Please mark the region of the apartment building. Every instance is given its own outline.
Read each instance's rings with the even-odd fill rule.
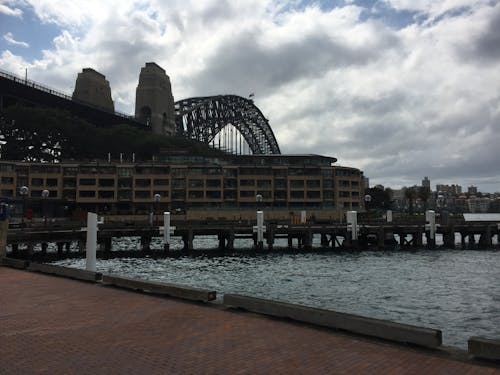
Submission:
[[[161,161],[142,163],[124,163],[107,161],[46,163],[0,161],[0,199],[8,204],[18,213],[27,207],[41,215],[45,209],[53,216],[69,216],[79,212],[91,211],[113,215],[143,215],[155,211],[182,211],[200,209],[244,210],[258,207],[283,211],[300,209],[313,210],[328,210],[340,213],[349,210],[358,210],[362,208],[363,173],[358,169],[332,165],[337,159],[316,155],[244,155],[213,158],[191,157],[184,155],[165,156]]]

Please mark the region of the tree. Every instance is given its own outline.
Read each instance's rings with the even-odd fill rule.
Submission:
[[[0,118],[0,149],[1,159],[8,160],[17,160],[51,162],[61,161],[65,159],[105,159],[108,153],[115,155],[122,153],[128,155],[135,153],[137,160],[149,160],[163,150],[181,150],[192,155],[222,155],[221,151],[213,149],[203,143],[182,137],[171,137],[154,134],[146,129],[142,129],[128,125],[117,125],[106,127],[98,127],[74,116],[70,112],[49,108],[13,106],[6,109]]]
[[[385,189],[385,190],[379,187],[374,187],[372,188],[365,189],[365,195],[369,195],[372,199],[370,201],[365,203],[366,209],[374,209],[387,210],[391,208],[392,194],[392,190],[389,188]]]
[[[404,196],[408,203],[409,214],[413,216],[413,212],[414,202],[417,196],[417,191],[416,187],[405,187],[403,188],[404,192]]]
[[[422,187],[418,187],[418,189],[417,196],[422,200],[424,207],[424,211],[428,210],[427,209],[428,201],[431,195],[431,192],[430,188],[425,186],[420,186]]]

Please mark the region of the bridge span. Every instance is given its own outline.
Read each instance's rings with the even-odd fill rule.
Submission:
[[[176,135],[185,137],[199,141],[233,154],[280,154],[280,148],[269,122],[252,100],[235,95],[219,95],[207,97],[196,97],[184,99],[175,102],[175,117]],[[21,104],[29,106],[40,106],[56,108],[68,111],[74,115],[100,127],[107,127],[120,124],[126,124],[151,131],[148,121],[80,100],[54,89],[26,78],[22,78],[6,71],[0,70],[0,111],[12,105]]]

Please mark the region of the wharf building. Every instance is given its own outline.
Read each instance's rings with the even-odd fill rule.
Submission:
[[[85,162],[63,162],[56,164],[0,161],[0,193],[3,201],[9,205],[12,217],[32,209],[33,216],[68,217],[83,218],[87,211],[97,212],[101,215],[119,215],[123,218],[167,211],[183,215],[189,219],[223,218],[230,219],[254,218],[256,209],[266,210],[266,218],[287,219],[305,209],[309,218],[340,220],[346,210],[362,210],[363,173],[358,169],[333,165],[335,158],[316,155],[236,155],[213,158],[174,155],[165,157],[160,161],[141,163],[103,161]]]

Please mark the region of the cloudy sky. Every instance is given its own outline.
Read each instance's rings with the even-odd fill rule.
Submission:
[[[116,109],[133,115],[138,74],[145,62],[154,61],[164,68],[170,76],[175,100],[189,97],[220,94],[255,95],[255,102],[269,120],[283,153],[316,153],[338,158],[338,164],[361,168],[373,183],[394,187],[417,184],[428,175],[434,188],[436,183],[475,185],[484,191],[500,191],[500,0],[325,0],[321,1],[279,0],[141,0],[133,1],[71,0],[0,0],[0,68],[22,76],[28,71],[28,78],[71,94],[77,74],[85,67],[92,67],[105,75],[110,82]]]

